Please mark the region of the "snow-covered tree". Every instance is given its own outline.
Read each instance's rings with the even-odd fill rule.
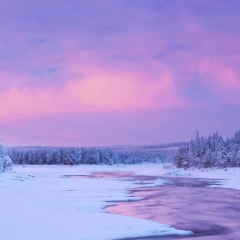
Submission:
[[[240,149],[237,154],[236,161],[237,167],[240,167]]]
[[[81,160],[81,149],[74,148],[70,148],[68,152],[67,153],[67,157],[69,161],[69,164],[72,165],[76,165],[80,164]]]
[[[111,149],[109,148],[105,148],[101,150],[100,151],[100,163],[103,164],[107,164],[111,165],[117,162],[117,157],[116,153]]]
[[[10,158],[6,149],[0,145],[0,172],[3,172],[11,170],[12,168],[13,163],[11,158]]]
[[[85,158],[85,162],[88,164],[100,164],[100,156],[99,151],[98,149],[93,147],[94,148],[89,148],[86,153]]]
[[[180,168],[188,168],[190,163],[189,164],[188,149],[190,148],[186,147],[181,147],[183,148],[180,148],[174,159],[176,166]]]
[[[175,162],[178,167],[196,167],[201,168],[216,167],[220,168],[233,167],[240,167],[240,131],[235,133],[234,138],[227,138],[225,141],[222,136],[218,134],[218,131],[211,136],[205,137],[204,136],[200,137],[198,131],[195,139],[191,140],[189,144],[187,144],[185,148],[180,148],[177,153],[175,157]]]
[[[46,153],[46,164],[51,165],[49,164],[53,164],[53,159],[54,161],[53,156],[53,151],[48,150]]]

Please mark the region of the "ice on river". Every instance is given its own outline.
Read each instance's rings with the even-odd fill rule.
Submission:
[[[128,179],[102,179],[80,178],[64,178],[63,175],[88,174],[93,171],[121,170],[118,168],[101,166],[96,168],[92,167],[82,167],[37,166],[29,167],[15,166],[13,173],[5,173],[0,175],[0,209],[1,221],[0,225],[1,239],[6,240],[41,240],[45,239],[54,240],[86,240],[117,239],[135,237],[170,235],[181,235],[192,234],[189,232],[175,229],[169,226],[146,220],[125,216],[107,213],[105,207],[112,204],[115,201],[127,201],[138,200],[131,195],[127,189],[137,187],[146,186],[144,182],[131,181]],[[158,179],[157,181],[147,182],[147,186],[151,186],[160,185],[165,184],[163,180]]]

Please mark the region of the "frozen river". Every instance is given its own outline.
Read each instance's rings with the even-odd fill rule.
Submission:
[[[0,211],[4,221],[0,223],[1,239],[18,240],[20,235],[23,240],[34,240],[50,239],[54,240],[79,239],[89,240],[136,239],[167,239],[217,239],[231,240],[240,239],[240,169],[231,169],[189,170],[189,171],[161,165],[100,166],[90,166],[86,165],[73,167],[65,166],[14,166],[14,172],[0,174]],[[145,236],[156,236],[151,238]]]
[[[121,202],[115,202],[116,206],[111,206],[106,209],[111,213],[114,213],[146,219],[152,220],[161,223],[168,224],[178,229],[190,230],[194,232],[194,236],[182,237],[180,239],[187,239],[191,238],[205,240],[211,240],[215,239],[222,240],[229,240],[240,239],[240,191],[228,189],[207,187],[214,183],[214,180],[188,178],[166,177],[169,183],[163,186],[157,187],[136,188],[131,190],[132,194],[136,197],[144,197],[144,200],[139,201]],[[125,173],[97,173],[92,176],[99,178],[109,177],[134,177],[133,175]],[[140,238],[143,239],[177,239],[177,237],[153,237],[151,238]],[[141,180],[153,179],[156,177],[136,176]]]

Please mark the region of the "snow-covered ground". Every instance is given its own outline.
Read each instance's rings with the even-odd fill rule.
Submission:
[[[176,234],[191,234],[188,232],[174,229],[169,226],[149,221],[126,216],[110,214],[103,208],[110,205],[112,201],[125,201],[138,200],[129,193],[127,189],[145,186],[150,186],[163,185],[165,181],[160,179],[161,176],[178,177],[190,177],[208,179],[221,179],[215,187],[225,187],[240,190],[240,169],[214,170],[181,170],[174,168],[169,165],[153,164],[142,164],[140,165],[100,166],[94,166],[84,165],[71,167],[67,166],[14,166],[14,172],[10,173],[5,173],[0,175],[0,209],[1,221],[0,225],[1,239],[6,240],[40,240],[44,239],[59,240],[84,240],[119,239],[124,238]],[[94,172],[132,172],[138,175],[155,176],[159,176],[159,179],[155,181],[141,182],[125,179],[62,178],[65,175],[88,175]]]
[[[7,240],[41,240],[45,239],[54,240],[84,240],[119,239],[124,238],[163,235],[181,235],[192,234],[189,232],[175,229],[169,226],[146,220],[131,217],[112,214],[108,213],[104,208],[109,205],[111,201],[125,201],[138,200],[129,193],[127,189],[142,186],[136,181],[129,181],[129,179],[101,179],[79,178],[63,178],[62,175],[87,174],[94,171],[111,171],[128,170],[128,168],[122,167],[96,166],[63,167],[55,166],[14,166],[14,173],[5,173],[0,175],[0,214],[1,218],[0,229],[1,235],[0,239]],[[144,182],[144,186],[152,186],[165,184],[162,180]]]

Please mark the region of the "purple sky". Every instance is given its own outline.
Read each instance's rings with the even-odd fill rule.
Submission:
[[[188,140],[194,136],[197,129],[202,134],[210,134],[217,129],[225,136],[232,136],[240,127],[240,0],[100,0],[43,0],[39,1],[25,0],[0,0],[0,100],[0,142],[5,145],[45,145],[78,146],[163,143]]]

